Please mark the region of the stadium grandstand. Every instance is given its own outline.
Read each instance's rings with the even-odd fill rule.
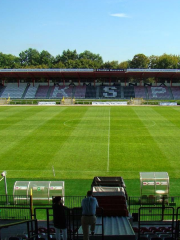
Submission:
[[[0,78],[1,82],[0,91],[0,98],[23,99],[60,99],[63,97],[82,99],[121,99],[142,98],[148,100],[175,100],[180,99],[180,87],[178,83],[180,76],[180,70],[176,69],[95,69],[97,70],[91,69],[0,69]]]
[[[12,99],[64,99],[81,99],[126,100],[137,99],[137,101],[150,100],[180,100],[180,70],[176,69],[0,69],[0,98],[5,99],[1,101],[6,102]],[[126,185],[123,177],[94,177],[90,186],[93,196],[97,198],[99,205],[97,212],[97,219],[95,233],[89,239],[96,240],[102,239],[107,240],[113,239],[124,240],[174,240],[180,239],[180,197],[175,197],[169,196],[169,179],[166,175],[155,180],[147,177],[141,183],[141,195],[137,197],[130,196],[126,189]],[[13,194],[0,195],[0,240],[23,240],[25,239],[56,240],[56,231],[53,224],[52,201],[53,196],[49,193],[55,189],[63,189],[58,185],[45,189],[45,180],[38,186],[32,186],[30,193],[27,187],[21,182],[19,186],[15,186]],[[81,217],[82,213],[81,202],[84,196],[67,196],[63,193],[63,204],[68,207],[71,211],[66,213],[68,233],[68,239],[83,239],[83,234],[81,224]],[[2,172],[0,181],[4,180],[6,185],[6,176]],[[148,191],[144,193],[142,188],[147,187]],[[14,191],[18,191],[22,194],[14,195]],[[33,198],[33,190],[36,199]],[[55,177],[53,165],[52,170]],[[44,200],[45,196],[47,197],[46,202]],[[155,176],[154,171],[151,175]],[[154,127],[154,123],[150,126]],[[44,195],[41,196],[42,191]]]

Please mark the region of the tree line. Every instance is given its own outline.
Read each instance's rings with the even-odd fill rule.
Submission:
[[[48,51],[44,50],[40,52],[35,49],[30,48],[26,50],[21,52],[18,57],[11,54],[4,54],[0,52],[0,69],[11,68],[9,69],[18,68],[38,68],[42,69],[49,68],[87,68],[100,69],[98,68],[107,69],[116,69],[139,68],[165,69],[180,69],[180,55],[164,54],[160,56],[152,55],[149,57],[143,54],[137,54],[130,60],[124,61],[119,63],[118,61],[111,61],[103,62],[102,58],[99,54],[95,54],[87,50],[79,54],[78,54],[76,50],[70,51],[72,50],[64,50],[61,55],[59,54],[55,57],[51,55]]]

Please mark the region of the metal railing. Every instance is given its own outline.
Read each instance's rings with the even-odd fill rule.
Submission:
[[[12,234],[11,229],[13,227],[19,225],[26,224],[26,228],[27,236],[28,236],[27,240],[34,239],[38,236],[37,224],[37,220],[36,219],[34,220],[29,220],[21,221],[13,223],[5,224],[0,225],[0,240],[3,239],[3,235],[2,230],[6,228],[7,229],[8,229],[10,234]],[[7,237],[6,235],[5,237]]]
[[[23,206],[21,207],[26,206],[30,206],[31,201],[31,197],[26,195],[0,195],[0,207],[5,206],[14,207]]]
[[[140,207],[144,206],[148,207],[152,207],[154,206],[158,207],[167,206],[175,208],[173,209],[178,209],[176,208],[180,207],[180,198],[179,196],[171,197],[167,197],[167,196],[163,198],[155,197],[145,197],[147,198],[141,197],[129,197],[128,200],[128,208],[129,212],[134,213],[138,213]]]
[[[69,208],[80,207],[81,207],[81,204],[82,200],[86,197],[84,196],[65,196],[64,199],[64,205]]]
[[[29,207],[12,207],[7,206],[3,207],[0,207],[0,217],[1,221],[2,219],[6,220],[5,219],[21,220],[24,219],[22,220],[32,219],[31,208]]]
[[[79,231],[81,224],[82,209],[79,207],[74,207],[76,208],[69,209],[66,211],[65,212],[67,224],[68,239],[78,239],[83,236],[83,235],[82,231]],[[45,208],[37,207],[34,210],[34,217],[36,220],[39,211],[44,211],[46,214],[46,221],[45,219],[46,225],[46,231],[47,239],[50,240],[51,238],[51,230],[50,230],[53,226],[53,209],[49,207],[43,207]],[[101,238],[104,239],[104,233],[103,214],[103,209],[101,208],[97,208],[97,214],[95,214],[99,217],[100,216],[102,220],[102,223],[97,225],[102,225],[102,234],[99,235],[103,237]],[[38,228],[38,221],[37,223],[37,230]]]
[[[4,195],[0,195],[0,219],[7,219],[22,220],[32,219],[32,201],[30,196],[23,196]]]
[[[180,207],[178,207],[176,213],[176,238],[178,238],[179,240],[180,236]]]
[[[82,238],[83,234],[82,228],[80,228],[81,226],[82,209],[83,208],[73,208],[71,212],[72,221],[72,225],[73,239],[79,239],[79,237]],[[95,237],[100,236],[102,240],[104,239],[104,223],[103,212],[103,208],[98,207],[96,210],[97,210],[96,217],[99,217],[101,219],[101,223],[96,223],[96,226],[101,226],[101,231],[102,229],[101,233],[97,234],[96,232],[95,236],[97,236]]]
[[[138,239],[140,239],[140,234],[141,234],[140,230],[142,226],[153,225],[154,227],[154,223],[157,226],[167,226],[171,225],[171,236],[174,237],[175,235],[174,228],[175,230],[175,223],[174,225],[175,215],[174,208],[172,207],[154,207],[150,206],[152,207],[141,207],[139,208],[138,217],[138,230],[139,228],[138,235]]]

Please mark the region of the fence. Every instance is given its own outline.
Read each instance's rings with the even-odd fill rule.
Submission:
[[[179,238],[180,236],[180,207],[177,208],[176,221],[176,233],[177,233],[176,237]]]
[[[21,207],[26,206],[30,206],[31,201],[31,197],[26,195],[15,195],[17,196],[11,195],[0,195],[0,207],[5,206],[14,207],[23,206]]]
[[[156,227],[158,226],[171,226],[171,230],[169,230],[171,234],[171,235],[173,238],[176,234],[177,236],[177,230],[175,233],[175,226],[174,222],[175,218],[176,215],[173,207],[154,207],[150,206],[152,207],[141,207],[139,208],[138,217],[138,230],[139,228],[138,235],[138,239],[140,239],[140,230],[143,226],[152,225],[154,226],[155,223]]]
[[[30,240],[31,238],[32,240],[35,239],[38,235],[37,224],[37,220],[24,220],[26,221],[22,221],[8,224],[1,224],[0,227],[0,240],[3,239],[8,239],[14,237],[22,239],[26,238]],[[27,237],[24,233],[25,230],[27,235]],[[18,236],[17,234],[18,231]]]
[[[17,196],[9,195],[0,195],[0,219],[31,219],[32,217],[32,208],[33,206],[32,201],[30,196],[25,196],[15,195]],[[64,198],[64,205],[71,209],[72,208],[77,207],[81,207],[81,203],[84,196],[67,196],[65,197]],[[39,203],[36,201],[34,205],[35,206],[47,206],[51,207],[52,206],[52,202],[45,201],[47,202],[43,203],[42,201]],[[40,219],[44,219],[47,215],[41,214],[39,216]]]
[[[71,208],[77,207],[81,207],[81,203],[84,197],[85,196],[65,196],[64,199],[65,199],[64,202],[65,200],[64,204],[66,207]]]
[[[79,207],[73,207],[75,208],[65,210],[65,214],[67,223],[68,235],[68,239],[82,239],[83,231],[82,233],[81,223],[82,209]],[[53,226],[53,210],[50,206],[49,208],[45,207],[43,208],[38,207],[34,208],[34,218],[37,219],[38,219],[39,211],[41,215],[43,211],[45,216],[46,216],[45,220],[46,226],[45,226],[47,237],[48,240],[52,239],[51,238],[51,229]],[[95,225],[100,225],[101,229],[101,231],[98,235],[97,233],[96,236],[100,235],[102,240],[104,237],[104,230],[103,213],[103,209],[101,208],[97,208],[97,212],[96,216],[101,218],[101,223]],[[37,226],[39,223],[42,224],[40,223],[42,222],[37,222]]]
[[[23,220],[31,219],[32,217],[31,198],[30,196],[22,196],[4,195],[0,195],[0,219],[25,219]]]
[[[163,198],[159,199],[159,197],[155,197],[156,196],[147,198],[139,197],[129,197],[128,200],[128,208],[129,212],[134,213],[138,213],[140,207],[144,206],[149,207],[158,206],[160,207],[165,206],[174,207],[175,211],[179,206],[180,208],[180,198],[179,196],[173,197],[167,197],[167,196]]]
[[[31,202],[31,196],[23,195],[0,195],[0,207],[3,207],[8,205],[10,207],[26,206],[30,206]],[[81,205],[82,199],[86,196],[66,196],[62,198],[64,199],[64,204],[65,205],[70,208],[76,207],[80,207]],[[44,204],[49,205],[50,205],[53,203],[48,201]],[[40,203],[39,205],[41,205]]]

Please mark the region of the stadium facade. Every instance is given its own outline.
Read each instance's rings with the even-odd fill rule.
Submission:
[[[46,99],[57,99],[65,97],[68,97],[80,99],[128,99],[132,98],[155,99],[169,99],[173,100],[180,99],[180,85],[179,81],[180,77],[180,69],[0,69],[0,79],[1,83],[0,90],[0,97],[5,98],[12,97],[10,98],[27,99],[41,98]]]

